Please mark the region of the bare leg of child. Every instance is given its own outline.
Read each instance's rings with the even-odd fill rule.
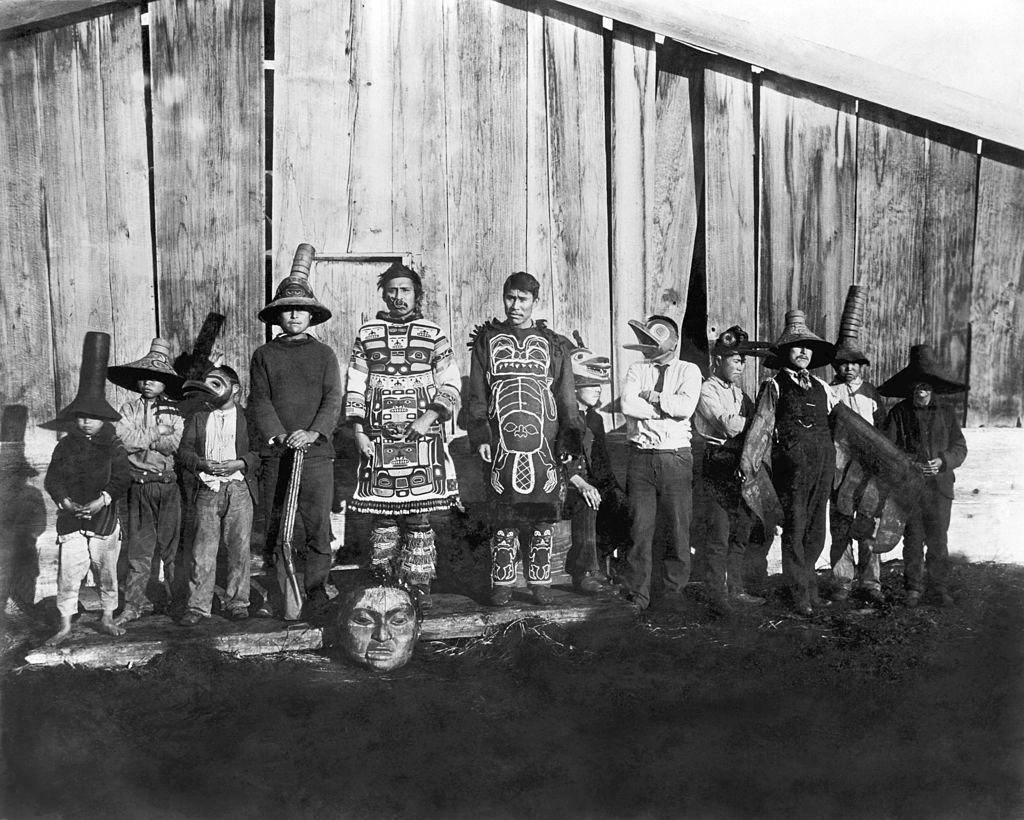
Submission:
[[[61,628],[42,645],[47,646],[56,646],[63,642],[69,635],[71,631],[71,625],[72,615],[61,615]]]
[[[115,623],[113,617],[113,610],[104,610],[100,621],[97,627],[99,632],[115,636],[123,636],[127,630]]]

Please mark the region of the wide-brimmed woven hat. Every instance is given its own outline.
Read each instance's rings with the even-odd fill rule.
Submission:
[[[936,394],[948,394],[966,391],[969,387],[950,378],[937,361],[932,346],[925,344],[911,346],[909,353],[909,364],[877,388],[883,396],[906,398],[911,397],[913,385],[922,382],[929,383]]]
[[[177,394],[185,380],[173,369],[169,343],[162,338],[153,338],[150,350],[144,357],[131,363],[108,367],[107,380],[123,388],[138,392],[138,382],[144,380],[154,380],[163,382],[168,392]]]
[[[611,362],[609,358],[604,356],[597,356],[584,344],[581,336],[578,331],[574,331],[573,335],[577,345],[570,353],[570,361],[574,378],[575,387],[602,386],[611,382]]]
[[[812,351],[812,355],[809,369],[821,367],[830,363],[834,350],[834,346],[812,332],[807,326],[804,310],[791,310],[785,314],[785,328],[782,334],[771,349],[782,366],[786,366],[789,348],[796,346],[806,347]]]
[[[856,363],[869,366],[870,361],[861,347],[860,334],[864,323],[866,296],[866,288],[858,285],[851,285],[848,291],[841,319],[839,333],[833,359],[834,364],[847,363]]]
[[[84,338],[78,392],[74,400],[57,414],[57,420],[63,421],[70,420],[79,415],[111,421],[118,421],[122,416],[106,401],[105,388],[111,338],[109,334],[102,332],[89,331]]]
[[[332,312],[314,297],[309,281],[310,268],[316,253],[315,248],[307,243],[302,243],[296,249],[290,274],[279,284],[274,299],[259,312],[258,319],[267,324],[273,324],[282,310],[289,308],[299,308],[311,312],[310,326],[322,323],[331,318]]]
[[[771,342],[750,341],[747,333],[739,325],[735,325],[719,334],[711,350],[711,355],[722,356],[740,355],[749,356],[767,356]]]

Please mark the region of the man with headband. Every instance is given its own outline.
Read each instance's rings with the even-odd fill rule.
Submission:
[[[374,516],[371,567],[381,581],[393,577],[410,587],[421,609],[430,607],[430,586],[435,574],[435,537],[427,513],[452,509],[458,502],[458,487],[454,466],[446,446],[444,425],[457,414],[460,404],[461,377],[449,341],[440,326],[421,316],[422,282],[417,272],[397,262],[380,275],[378,283],[386,309],[360,327],[350,359],[344,416],[352,424],[360,456],[356,490],[349,509]]]
[[[664,603],[679,605],[690,574],[689,530],[692,511],[692,456],[690,446],[690,423],[700,396],[702,374],[696,365],[679,360],[676,354],[679,338],[678,326],[671,318],[654,314],[645,323],[632,319],[629,323],[639,342],[623,347],[642,352],[644,360],[630,365],[622,386],[621,407],[626,419],[629,454],[627,473],[627,493],[632,519],[632,542],[623,579],[623,591],[639,611],[651,604],[652,551],[656,522],[660,519],[667,525],[668,541],[662,561]]]

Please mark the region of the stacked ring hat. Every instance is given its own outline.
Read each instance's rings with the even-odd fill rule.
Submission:
[[[784,368],[788,359],[788,350],[795,346],[805,347],[813,351],[808,369],[815,369],[829,364],[832,359],[834,351],[834,346],[812,332],[807,326],[804,310],[790,310],[785,315],[785,330],[770,351]]]
[[[866,293],[866,288],[858,285],[851,285],[848,291],[840,323],[839,336],[837,340],[833,362],[837,364],[846,363],[855,363],[863,365],[869,365],[870,361],[860,346],[860,331],[864,324]]]
[[[258,319],[267,324],[273,324],[281,311],[290,308],[296,308],[309,311],[311,315],[310,326],[320,324],[331,318],[332,312],[314,297],[309,282],[309,274],[316,251],[314,247],[306,242],[297,246],[290,273],[279,285],[274,298],[258,314]]]
[[[107,379],[116,385],[131,391],[139,392],[138,381],[155,380],[163,383],[170,394],[179,394],[185,379],[175,371],[172,365],[169,342],[160,338],[153,338],[148,354],[136,361],[123,365],[111,366],[107,372]]]
[[[923,382],[930,384],[935,394],[951,394],[968,390],[966,385],[955,381],[946,374],[936,360],[933,349],[929,344],[911,346],[909,353],[909,364],[877,388],[882,396],[905,398],[911,397],[913,385]]]
[[[72,420],[77,416],[83,416],[110,421],[120,420],[121,416],[107,401],[105,395],[105,386],[111,339],[109,333],[89,331],[84,338],[78,392],[74,400],[57,414],[56,419],[60,421]]]

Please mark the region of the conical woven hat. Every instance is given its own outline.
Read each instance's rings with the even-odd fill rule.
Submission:
[[[88,331],[84,339],[78,392],[74,400],[57,415],[57,420],[69,420],[79,415],[116,422],[122,417],[105,399],[105,386],[111,338],[109,334],[102,332]]]
[[[126,389],[138,392],[137,382],[144,380],[155,380],[164,383],[169,393],[177,393],[185,380],[173,369],[169,343],[161,338],[153,338],[149,353],[138,360],[127,364],[110,367],[107,372],[108,381]]]
[[[878,388],[880,394],[885,396],[907,398],[911,397],[913,385],[922,381],[931,385],[936,394],[947,394],[967,391],[967,386],[950,378],[936,360],[933,348],[926,344],[911,346],[908,366],[895,374]]]
[[[858,285],[851,285],[848,292],[842,315],[839,332],[834,358],[835,363],[856,363],[867,365],[871,362],[861,348],[860,335],[864,323],[866,299],[866,288]]]
[[[310,326],[325,322],[333,316],[330,310],[315,298],[309,283],[309,272],[316,253],[315,248],[307,243],[302,243],[296,249],[290,274],[279,285],[274,299],[258,313],[258,318],[265,323],[273,324],[282,310],[290,307],[308,310],[311,314]]]
[[[804,310],[792,310],[787,312],[785,318],[786,324],[782,335],[771,350],[784,367],[788,359],[788,349],[794,346],[808,347],[812,352],[812,356],[809,369],[817,368],[826,365],[831,361],[834,350],[834,346],[812,332],[807,326]]]

